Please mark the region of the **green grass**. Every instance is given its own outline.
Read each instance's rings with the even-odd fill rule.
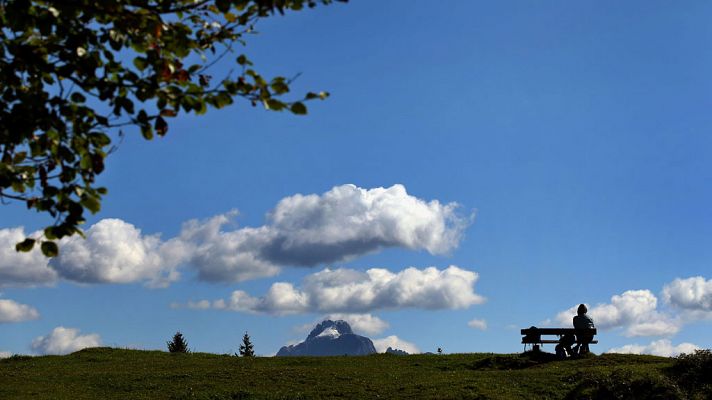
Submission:
[[[523,355],[474,354],[346,357],[248,358],[201,353],[171,354],[163,352],[97,348],[84,350],[67,356],[19,357],[0,360],[0,399],[30,398],[49,399],[329,399],[340,398],[515,399],[603,398],[599,386],[610,385],[614,391],[623,393],[628,389],[641,393],[636,384],[659,386],[655,391],[675,387],[664,374],[674,360],[652,356],[622,355],[593,356],[577,360],[552,361],[545,357],[534,358]]]

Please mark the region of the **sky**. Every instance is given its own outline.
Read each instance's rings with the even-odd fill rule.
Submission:
[[[520,329],[535,326],[569,327],[578,303],[586,303],[600,333],[592,351],[672,355],[712,346],[712,152],[711,3],[704,1],[569,2],[563,1],[432,2],[396,0],[341,3],[262,20],[244,50],[264,75],[299,75],[292,88],[294,94],[324,90],[332,94],[326,101],[310,103],[308,117],[274,113],[242,103],[199,117],[185,116],[172,120],[168,136],[147,143],[137,131],[128,132],[98,182],[110,189],[99,213],[87,219],[87,239],[73,238],[62,243],[60,257],[49,261],[37,253],[16,254],[13,244],[51,222],[17,204],[0,206],[0,354],[63,354],[95,345],[161,350],[176,331],[182,331],[192,351],[234,354],[247,330],[258,354],[268,356],[305,338],[314,325],[325,318],[343,318],[382,349],[390,345],[413,352],[522,352]],[[231,66],[223,64],[214,71],[217,77]]]

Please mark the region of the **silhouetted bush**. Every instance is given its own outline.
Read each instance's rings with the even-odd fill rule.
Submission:
[[[591,375],[580,373],[572,376],[568,381],[581,382],[566,396],[566,400],[590,400],[629,399],[674,400],[686,398],[679,388],[669,379],[662,375],[635,376],[632,372],[625,370],[617,370],[609,374],[595,374]]]
[[[682,354],[676,357],[673,366],[668,370],[669,374],[687,394],[691,399],[712,399],[712,351],[708,349],[704,350],[697,350],[693,353],[689,354]]]
[[[173,337],[172,341],[167,342],[168,351],[172,353],[188,353],[189,351],[187,342],[183,336],[181,332],[177,332]]]

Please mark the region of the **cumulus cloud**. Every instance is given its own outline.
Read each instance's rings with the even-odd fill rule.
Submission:
[[[457,203],[443,204],[436,200],[426,201],[409,195],[401,184],[383,188],[364,189],[349,184],[335,187],[323,194],[297,195],[284,198],[267,215],[267,221],[263,226],[227,229],[238,212],[233,211],[201,221],[193,220],[184,223],[179,236],[164,241],[157,235],[145,235],[135,226],[119,219],[105,219],[88,228],[85,239],[78,237],[64,238],[60,244],[60,256],[49,261],[40,252],[16,253],[13,247],[26,236],[22,228],[0,229],[0,286],[29,286],[53,283],[59,278],[82,283],[130,283],[141,282],[151,287],[164,287],[179,279],[178,267],[190,264],[196,271],[200,280],[212,282],[238,282],[277,275],[284,266],[313,266],[345,260],[391,247],[428,251],[432,254],[446,254],[458,245],[464,230],[471,221],[471,217],[457,215]]]
[[[79,335],[79,329],[60,327],[55,328],[51,333],[45,336],[40,336],[33,340],[31,347],[35,352],[46,355],[62,355],[71,353],[86,348],[101,346],[101,340],[98,334]]]
[[[216,216],[205,221],[191,220],[184,224],[179,240],[191,249],[190,263],[194,266],[198,273],[198,278],[205,281],[218,282],[237,282],[264,277],[274,276],[280,272],[280,267],[261,255],[261,250],[269,241],[272,234],[267,227],[255,228],[243,228],[231,231],[223,231],[221,228],[230,222],[238,212],[234,211],[225,214]]]
[[[415,354],[420,353],[419,348],[414,344],[410,342],[404,340],[394,335],[393,335],[380,339],[376,339],[372,340],[375,348],[378,353],[385,353],[388,347],[405,351],[411,354]]]
[[[474,329],[482,330],[483,331],[487,329],[487,322],[483,319],[474,319],[468,322],[468,326]]]
[[[0,359],[7,358],[8,358],[12,356],[12,352],[0,351]]]
[[[327,315],[324,319],[339,320],[343,320],[349,323],[353,330],[357,333],[369,335],[373,335],[378,334],[386,330],[389,326],[388,322],[385,321],[376,316],[369,314],[354,314],[336,313]]]
[[[0,299],[0,323],[7,323],[20,322],[39,318],[39,312],[34,308],[25,304],[21,304],[9,299]]]
[[[342,260],[349,257],[363,254],[385,247],[403,247],[411,249],[423,249],[434,254],[443,254],[456,247],[468,220],[455,215],[456,203],[443,205],[436,200],[428,202],[409,195],[403,185],[396,185],[386,188],[363,189],[352,185],[341,185],[333,188],[322,195],[296,195],[282,199],[269,215],[270,227],[276,231],[276,236],[264,252],[271,260],[281,260],[283,264],[314,265]]]
[[[57,279],[57,273],[48,266],[48,260],[39,250],[35,250],[28,252],[16,252],[15,245],[19,242],[23,241],[27,236],[38,237],[39,233],[26,234],[23,227],[0,229],[0,287],[15,286],[29,286],[46,285],[55,283]]]
[[[420,270],[412,267],[396,273],[391,272],[385,269],[375,268],[363,272],[351,269],[326,269],[308,276],[304,280],[301,288],[295,288],[291,283],[281,282],[274,283],[263,297],[254,297],[243,291],[234,291],[228,300],[217,300],[212,303],[214,308],[243,312],[272,314],[279,315],[314,312],[327,313],[364,313],[381,309],[419,308],[424,309],[453,309],[464,308],[484,302],[484,298],[474,292],[474,286],[479,274],[454,266],[441,270],[431,267]]]
[[[416,250],[425,250],[433,254],[446,254],[458,245],[464,230],[471,221],[471,217],[462,217],[456,213],[457,203],[442,204],[436,200],[428,202],[409,195],[403,185],[396,185],[386,188],[363,189],[350,184],[333,188],[324,194],[296,195],[282,199],[268,215],[266,224],[256,228],[248,227],[225,231],[221,228],[229,223],[236,212],[220,215],[203,222],[195,220],[185,224],[181,235],[182,239],[195,244],[196,248],[192,263],[196,268],[200,278],[207,281],[236,282],[278,274],[281,266],[313,266],[345,260],[390,247],[399,247]]]
[[[588,314],[592,317],[597,328],[606,330],[619,328],[623,329],[626,336],[666,336],[673,335],[680,330],[681,321],[672,317],[665,313],[658,311],[657,307],[658,303],[656,296],[648,290],[629,290],[620,295],[613,295],[610,303],[598,305],[589,309]],[[577,305],[558,314],[556,319],[560,324],[570,325],[573,317],[576,313]]]
[[[95,224],[86,231],[86,239],[76,236],[61,241],[60,255],[49,263],[63,278],[81,283],[121,283],[144,282],[151,287],[164,287],[179,278],[178,265],[186,259],[189,253],[184,244],[178,240],[162,241],[158,235],[143,235],[140,230],[133,225],[119,219],[104,219]]]
[[[654,341],[647,345],[630,344],[617,348],[612,348],[606,352],[609,353],[632,354],[646,354],[667,357],[671,357],[676,356],[682,353],[692,353],[696,350],[700,349],[700,347],[691,343],[682,343],[677,345],[673,345],[670,340],[664,339],[660,340]]]
[[[712,280],[707,280],[700,276],[683,279],[676,279],[663,287],[663,298],[666,303],[674,307],[690,311],[699,311],[707,313],[712,313]]]

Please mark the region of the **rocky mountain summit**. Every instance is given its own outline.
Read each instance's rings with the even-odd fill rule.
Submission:
[[[304,342],[295,345],[285,346],[278,351],[277,356],[325,356],[348,355],[366,355],[376,353],[373,343],[369,338],[354,334],[349,324],[345,321],[341,320],[336,321],[326,320],[316,325]]]

